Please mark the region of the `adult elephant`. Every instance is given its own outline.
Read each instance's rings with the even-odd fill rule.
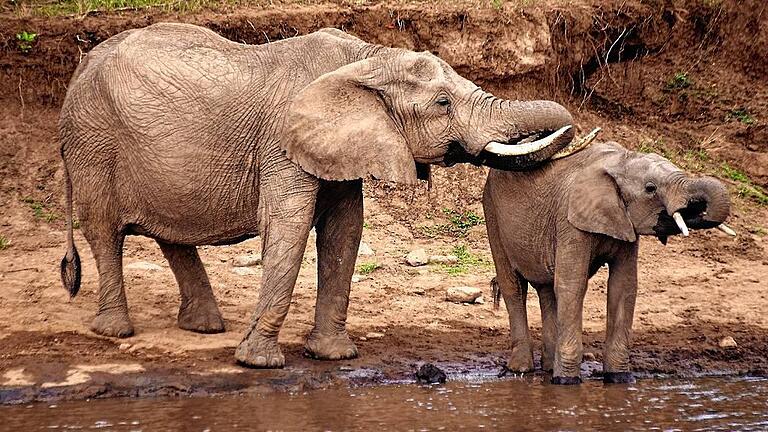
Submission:
[[[637,260],[639,235],[655,236],[666,245],[668,236],[679,234],[689,235],[687,230],[719,227],[732,234],[730,228],[722,224],[729,215],[730,201],[726,186],[713,177],[691,177],[660,155],[631,152],[615,143],[596,144],[576,154],[523,174],[491,170],[486,183],[483,200],[490,244],[497,274],[494,286],[503,297],[508,309],[512,343],[512,352],[506,367],[517,372],[533,371],[533,351],[526,313],[526,299],[529,282],[537,290],[542,314],[542,369],[553,371],[553,384],[578,384],[582,351],[582,309],[588,281],[604,263],[609,265],[606,336],[603,364],[605,382],[630,382],[634,379],[629,368],[629,345],[637,288]]]
[[[305,347],[312,356],[323,359],[353,358],[358,353],[345,329],[350,283],[362,230],[362,177],[414,184],[426,165],[491,160],[518,169],[546,159],[572,140],[571,115],[553,102],[522,102],[497,99],[457,74],[447,63],[430,54],[373,45],[333,29],[259,46],[236,44],[204,28],[183,24],[158,24],[121,33],[94,47],[75,71],[61,112],[60,134],[67,186],[67,252],[62,262],[62,280],[73,297],[80,283],[79,259],[71,235],[72,200],[76,201],[83,232],[96,259],[99,275],[99,308],[90,329],[105,336],[127,337],[133,333],[123,286],[121,253],[125,235],[138,234],[156,239],[180,286],[181,302],[177,323],[181,328],[199,332],[223,332],[224,324],[195,245],[226,245],[261,234],[263,245],[263,279],[256,311],[235,356],[241,363],[256,367],[281,367],[285,362],[276,338],[286,316],[310,228],[317,227],[318,287],[315,324]]]

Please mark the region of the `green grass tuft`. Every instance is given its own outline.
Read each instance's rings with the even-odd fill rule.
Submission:
[[[667,83],[667,87],[671,89],[684,89],[689,87],[693,85],[693,83],[687,73],[683,72],[677,72],[673,77],[669,79]]]
[[[0,250],[4,250],[8,248],[11,245],[11,241],[6,237],[4,235],[0,235]]]
[[[451,265],[443,265],[443,270],[450,275],[457,275],[467,273],[470,269],[480,267],[487,267],[492,265],[492,262],[481,257],[473,254],[466,245],[458,245],[453,248],[452,254],[458,258],[458,263]]]
[[[16,34],[17,44],[20,51],[24,53],[31,51],[32,47],[37,37],[37,34],[33,32],[22,31],[22,32]]]
[[[368,263],[363,263],[358,266],[357,272],[362,275],[367,275],[373,272],[379,268],[380,268],[380,265],[374,262],[370,262]]]
[[[59,215],[54,212],[47,209],[45,205],[41,202],[28,197],[22,199],[23,202],[29,205],[32,210],[35,219],[44,221],[50,223],[55,221],[59,219]]]
[[[739,108],[730,110],[726,116],[726,120],[733,119],[737,120],[743,124],[750,125],[757,123],[753,116],[749,113],[747,109],[743,108]]]

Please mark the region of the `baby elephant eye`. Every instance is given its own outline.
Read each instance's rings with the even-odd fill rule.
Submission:
[[[451,102],[448,98],[444,97],[440,97],[434,102],[438,105],[445,107],[450,106]]]
[[[645,191],[648,193],[652,193],[656,192],[657,188],[657,187],[654,183],[650,182],[647,182],[645,186]]]

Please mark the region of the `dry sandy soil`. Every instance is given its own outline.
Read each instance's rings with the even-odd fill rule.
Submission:
[[[80,52],[122,29],[164,20],[188,21],[207,25],[234,39],[255,43],[280,37],[288,28],[303,33],[324,26],[342,27],[373,42],[435,51],[467,76],[503,97],[548,97],[569,106],[582,129],[603,126],[604,135],[629,147],[662,151],[688,169],[719,174],[732,186],[734,205],[730,225],[740,233],[734,239],[717,231],[695,232],[688,238],[671,238],[666,248],[653,238],[641,240],[640,279],[632,363],[640,374],[767,374],[768,356],[768,209],[743,194],[746,181],[723,173],[723,160],[750,178],[750,184],[765,186],[768,179],[766,65],[749,59],[763,55],[768,26],[761,3],[739,7],[719,1],[705,8],[698,2],[653,5],[619,2],[603,5],[573,1],[564,5],[543,3],[524,8],[456,5],[426,8],[413,3],[352,7],[336,4],[220,14],[207,11],[185,16],[147,11],[81,18],[19,18],[5,11],[0,28],[0,218],[0,235],[11,243],[0,250],[0,403],[18,403],[30,400],[125,395],[196,394],[225,391],[314,388],[339,382],[372,383],[411,378],[416,365],[429,361],[445,368],[453,378],[499,373],[509,348],[506,310],[493,310],[488,285],[494,274],[484,224],[459,231],[445,211],[483,213],[479,202],[485,171],[466,166],[434,170],[433,184],[409,188],[371,182],[366,185],[364,241],[376,252],[357,261],[379,265],[366,279],[353,284],[348,328],[359,347],[360,358],[347,362],[318,362],[302,357],[302,343],[312,324],[316,276],[314,247],[310,240],[290,313],[280,336],[289,366],[281,371],[253,371],[234,366],[233,354],[258,297],[261,267],[250,267],[251,274],[235,274],[232,259],[261,250],[258,238],[231,246],[199,248],[228,328],[222,335],[200,335],[175,327],[179,297],[174,278],[153,239],[129,237],[124,250],[125,284],[136,336],[122,340],[99,337],[86,330],[96,307],[97,273],[87,243],[77,231],[75,237],[83,262],[83,287],[72,302],[59,282],[58,264],[64,252],[62,172],[56,137],[57,108]],[[591,282],[585,308],[586,375],[592,374],[600,360],[604,328],[606,275],[602,270]],[[472,263],[454,269],[439,265],[411,268],[402,257],[419,246],[434,254],[450,253],[462,245],[472,254]],[[444,301],[446,288],[465,285],[486,289],[485,304],[455,304]],[[14,34],[30,28],[41,34],[30,52],[20,53]],[[536,337],[540,327],[535,292],[530,292],[528,313]],[[752,123],[735,120],[735,108],[751,113]],[[732,336],[739,346],[721,349],[720,339]],[[688,86],[673,80],[683,70]],[[743,46],[747,33],[758,42]],[[134,263],[151,263],[150,268],[135,268]]]

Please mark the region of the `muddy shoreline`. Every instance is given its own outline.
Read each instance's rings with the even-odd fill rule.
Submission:
[[[447,370],[449,379],[497,379],[509,350],[506,309],[494,311],[490,303],[466,305],[444,301],[447,287],[476,286],[486,290],[494,274],[484,225],[458,226],[455,217],[470,212],[482,220],[481,192],[487,170],[466,166],[435,170],[431,189],[425,184],[409,188],[367,181],[363,240],[374,252],[357,260],[373,269],[353,284],[348,329],[360,351],[359,359],[339,362],[314,361],[303,357],[303,341],[312,326],[316,278],[314,242],[310,241],[280,342],[286,355],[287,369],[262,371],[240,368],[232,356],[257,300],[261,267],[235,270],[234,259],[260,252],[259,238],[230,246],[199,248],[228,330],[221,335],[197,335],[176,328],[179,295],[175,280],[154,241],[132,236],[125,243],[125,284],[136,336],[121,340],[98,337],[86,330],[96,307],[97,273],[91,253],[79,231],[75,236],[83,261],[83,285],[78,299],[70,302],[59,280],[57,265],[64,251],[62,174],[56,135],[57,107],[81,53],[121,30],[166,20],[204,24],[234,40],[258,44],[327,26],[342,28],[372,42],[436,52],[465,75],[502,98],[552,98],[570,108],[581,131],[603,126],[602,139],[618,141],[629,148],[662,153],[689,171],[721,176],[730,186],[734,203],[730,223],[740,234],[734,239],[715,231],[695,232],[688,239],[672,238],[666,248],[653,239],[641,239],[639,286],[631,360],[637,376],[768,375],[768,207],[743,192],[747,186],[768,186],[768,70],[768,18],[762,2],[601,2],[584,0],[575,2],[536,2],[530,7],[494,7],[465,3],[426,7],[416,2],[359,6],[332,4],[182,14],[151,10],[57,18],[25,17],[0,9],[0,229],[8,244],[0,253],[0,404],[125,396],[207,395],[238,392],[296,391],[342,385],[371,385],[415,381],[414,371],[427,361]],[[602,271],[591,281],[584,312],[585,377],[598,374],[604,335],[606,276]],[[451,254],[458,247],[470,253],[470,264],[409,268],[402,258],[416,247],[435,254]],[[30,29],[40,34],[30,52],[20,52],[15,34]],[[540,331],[537,298],[530,292],[527,310],[536,342]],[[723,164],[744,174],[749,182],[728,177]],[[676,88],[674,78],[685,71],[687,85]],[[734,118],[734,112],[752,114],[752,123]],[[733,337],[737,347],[719,347],[725,337]]]

